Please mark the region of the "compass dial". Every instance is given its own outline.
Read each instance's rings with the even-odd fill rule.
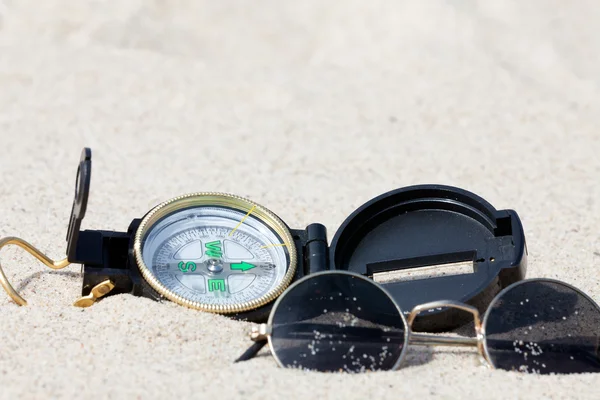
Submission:
[[[295,271],[296,261],[295,249],[288,229],[274,214],[252,202],[234,196],[208,193],[191,195],[169,201],[157,207],[144,218],[137,233],[134,247],[138,265],[147,281],[162,295],[181,304],[207,311],[226,313],[240,312],[256,308],[274,299],[288,286]]]

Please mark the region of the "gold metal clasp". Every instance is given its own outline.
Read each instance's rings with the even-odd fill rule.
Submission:
[[[72,304],[74,306],[84,308],[90,307],[100,298],[104,296],[114,289],[115,285],[110,280],[106,280],[93,287],[89,294],[80,298]]]
[[[52,260],[36,248],[24,240],[16,237],[8,237],[0,239],[0,249],[8,245],[15,245],[23,249],[48,267],[56,270],[64,268],[71,264],[67,258],[57,261]],[[8,280],[0,263],[0,283],[5,290],[15,303],[22,306],[27,305],[27,301],[17,293]]]

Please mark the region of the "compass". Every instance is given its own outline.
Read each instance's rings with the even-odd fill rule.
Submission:
[[[228,315],[233,318],[262,322],[266,320],[275,301],[291,284],[307,275],[328,270],[347,270],[380,283],[403,309],[410,310],[416,305],[438,300],[442,298],[465,303],[484,311],[500,290],[525,277],[527,252],[522,224],[515,210],[498,210],[482,198],[463,189],[441,185],[418,185],[396,189],[369,200],[350,215],[342,224],[328,245],[326,227],[318,223],[309,224],[305,229],[291,229],[277,215],[255,202],[235,195],[216,192],[197,192],[176,197],[157,205],[140,218],[133,218],[126,231],[81,230],[89,196],[91,176],[91,150],[86,148],[82,153],[77,173],[75,195],[67,236],[67,258],[53,261],[23,239],[12,237],[0,239],[0,249],[8,244],[20,246],[50,268],[59,269],[73,263],[82,265],[82,296],[73,304],[80,307],[91,306],[102,297],[125,293],[157,300],[169,300],[192,309]],[[415,328],[437,331],[455,328],[465,322],[465,315],[456,310],[440,308],[429,312],[415,321]],[[27,302],[13,289],[0,266],[0,283],[14,301],[22,306]],[[306,312],[310,315],[310,305],[305,305]]]
[[[219,193],[196,193],[179,197],[163,203],[151,210],[141,222],[135,234],[133,249],[136,263],[144,279],[160,294],[177,303],[205,311],[225,313],[241,312],[262,306],[276,298],[289,284],[294,276],[297,265],[296,251],[291,233],[282,221],[272,213],[259,205],[240,197]]]

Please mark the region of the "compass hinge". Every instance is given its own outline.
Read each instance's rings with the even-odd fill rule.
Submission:
[[[126,268],[128,249],[130,237],[127,233],[119,232],[90,230],[80,231],[74,259],[69,259],[70,263],[75,263],[93,266],[101,266],[104,268]]]
[[[114,289],[111,289],[110,294],[127,293],[132,291],[133,284],[128,263],[128,252],[130,240],[130,234],[121,232],[86,230],[80,233],[76,251],[74,263],[79,263],[83,265],[83,280],[82,295],[87,296],[95,286],[106,280],[110,280],[114,285]]]
[[[324,271],[329,269],[328,256],[327,234],[325,225],[314,223],[307,226],[306,231],[307,236],[305,245],[304,246],[304,250],[305,270],[308,275],[316,272]]]

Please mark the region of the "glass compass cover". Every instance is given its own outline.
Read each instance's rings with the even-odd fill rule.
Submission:
[[[176,211],[157,222],[149,229],[142,242],[142,255],[144,263],[160,283],[173,293],[189,301],[213,305],[225,305],[245,303],[266,295],[283,281],[289,262],[289,254],[280,237],[259,220],[240,211],[225,207],[200,206]]]

